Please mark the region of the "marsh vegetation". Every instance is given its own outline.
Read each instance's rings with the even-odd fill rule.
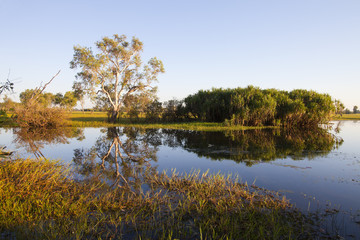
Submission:
[[[56,161],[21,159],[13,161],[1,161],[0,166],[0,177],[1,181],[0,202],[3,207],[0,216],[0,229],[2,235],[42,239],[94,239],[105,238],[120,239],[124,238],[161,239],[177,238],[188,239],[232,239],[245,237],[249,239],[288,238],[307,239],[314,236],[317,230],[316,220],[294,209],[287,200],[276,195],[276,193],[245,185],[223,175],[211,175],[195,172],[180,176],[174,172],[170,175],[157,173],[145,168],[130,179],[118,172],[114,172],[109,175],[106,169],[98,169],[97,172],[80,181],[73,179],[68,168]],[[146,193],[139,188],[139,184],[148,186]],[[102,181],[104,176],[108,181]],[[137,171],[133,167],[130,171]]]

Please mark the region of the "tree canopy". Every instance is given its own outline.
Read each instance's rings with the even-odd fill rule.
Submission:
[[[125,100],[135,93],[143,92],[152,87],[151,84],[157,80],[158,74],[164,72],[163,63],[156,58],[151,58],[146,65],[143,65],[141,58],[141,53],[143,50],[143,44],[139,39],[135,37],[129,42],[124,34],[120,36],[116,34],[112,38],[106,37],[95,43],[97,52],[93,52],[92,48],[77,46],[74,47],[74,54],[73,59],[70,63],[71,69],[79,68],[80,70],[76,76],[78,81],[77,84],[82,86],[81,89],[93,97],[95,96],[106,101],[111,113],[110,121],[115,122],[118,114],[124,104]]]

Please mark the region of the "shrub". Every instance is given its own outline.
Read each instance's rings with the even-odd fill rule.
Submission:
[[[25,127],[30,128],[35,127],[50,128],[54,128],[64,126],[66,123],[66,117],[67,119],[66,113],[63,109],[59,108],[45,107],[38,103],[32,103],[30,104],[25,104],[15,107],[14,111],[14,115],[13,120],[21,127]]]

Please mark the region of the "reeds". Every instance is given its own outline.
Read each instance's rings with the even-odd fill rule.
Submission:
[[[202,174],[198,171],[179,176],[174,170],[170,175],[155,173],[145,175],[143,181],[149,190],[142,192],[133,191],[130,186],[116,186],[102,181],[95,177],[82,181],[73,179],[70,168],[55,161],[43,160],[18,160],[0,161],[0,235],[15,235],[19,238],[54,239],[157,239],[293,239],[308,239],[314,237],[316,226],[310,218],[293,208],[287,200],[272,192],[239,183],[237,179],[230,176]]]

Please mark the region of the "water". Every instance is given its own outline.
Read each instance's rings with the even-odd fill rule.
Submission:
[[[116,176],[117,171],[127,178],[136,178],[146,166],[154,171],[165,171],[170,172],[172,168],[181,173],[185,173],[194,170],[209,171],[213,173],[230,174],[240,177],[241,181],[271,190],[278,191],[285,195],[291,202],[304,211],[312,211],[320,209],[335,209],[340,212],[332,219],[333,223],[324,226],[325,230],[336,232],[347,238],[360,238],[360,137],[360,122],[352,121],[343,122],[334,122],[334,130],[293,131],[273,130],[259,130],[216,132],[203,132],[157,129],[143,130],[132,128],[91,128],[77,129],[65,128],[50,132],[44,131],[29,132],[24,129],[0,129],[0,145],[7,146],[7,150],[15,150],[15,155],[21,157],[39,157],[43,156],[52,159],[59,159],[74,166],[77,170],[79,177],[85,177],[95,173],[98,166],[102,165],[107,172],[107,176]]]

